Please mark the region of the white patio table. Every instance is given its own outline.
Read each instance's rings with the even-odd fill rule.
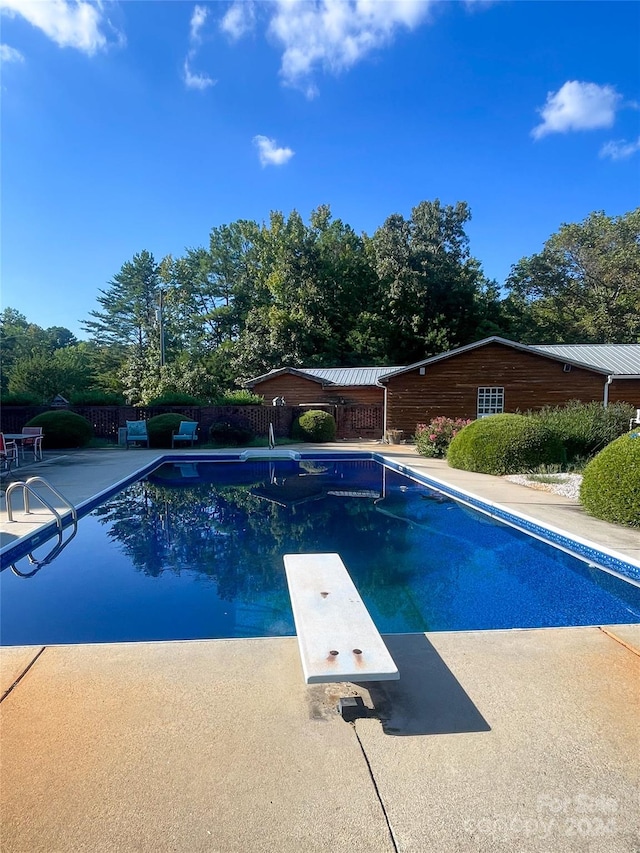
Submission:
[[[42,435],[39,436],[31,434],[15,433],[4,433],[4,440],[15,441],[22,454],[22,459],[24,462],[25,442],[33,442],[36,437],[42,439]],[[41,442],[38,442],[38,448],[37,452],[34,444],[34,461],[42,461]],[[19,467],[19,462],[17,462],[16,467]]]

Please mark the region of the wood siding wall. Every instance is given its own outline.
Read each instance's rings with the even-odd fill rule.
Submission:
[[[640,379],[628,379],[624,380],[613,380],[609,389],[609,402],[624,402],[632,404],[635,409],[640,408]]]
[[[272,405],[272,401],[275,397],[284,396],[287,405],[295,406],[304,403],[323,402],[338,403],[343,401],[347,404],[374,405],[383,403],[383,389],[375,386],[356,386],[324,388],[321,383],[303,378],[293,374],[283,374],[271,379],[267,379],[254,385],[252,389],[253,393],[264,396],[264,405]]]
[[[568,372],[563,372],[563,363],[494,343],[443,360],[426,366],[424,375],[419,375],[419,368],[390,379],[387,384],[387,429],[402,429],[407,437],[414,433],[417,424],[439,416],[476,419],[477,413],[477,390],[479,386],[499,386],[504,388],[504,411],[509,412],[535,410],[547,405],[561,405],[573,399],[585,401],[603,401],[605,376],[585,369],[574,367]],[[610,400],[619,399],[629,401],[629,388],[635,380],[619,380],[610,386]]]

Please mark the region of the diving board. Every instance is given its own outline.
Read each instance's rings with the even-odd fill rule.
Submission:
[[[283,556],[304,675],[307,684],[328,682],[398,680],[399,672],[338,554],[290,554]]]

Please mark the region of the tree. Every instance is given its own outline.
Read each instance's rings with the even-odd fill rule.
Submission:
[[[51,354],[41,352],[17,359],[11,368],[8,379],[8,389],[10,393],[29,393],[39,396],[43,404],[51,401],[56,394],[60,393],[67,398],[78,392],[84,392],[93,386],[94,379],[90,363],[85,350],[86,345],[82,344],[57,349]]]
[[[106,290],[101,290],[97,300],[103,310],[89,312],[92,319],[84,322],[83,326],[95,344],[104,347],[121,347],[124,354],[122,376],[128,401],[135,403],[141,402],[144,396],[144,388],[153,382],[160,370],[160,349],[158,316],[160,287],[159,269],[152,254],[144,250],[122,266],[120,272],[116,274]]]
[[[385,345],[387,359],[396,363],[409,363],[474,340],[482,317],[481,295],[491,296],[478,262],[470,256],[468,238],[463,228],[471,215],[466,201],[444,206],[437,200],[422,202],[413,209],[410,220],[394,213],[372,237],[372,250],[381,286],[381,303],[379,309],[386,321],[387,335]]]
[[[370,305],[377,297],[377,277],[366,251],[365,240],[339,220],[332,220],[330,208],[324,204],[312,212],[307,226],[295,209],[287,218],[280,212],[271,212],[269,226],[263,226],[255,242],[252,269],[252,288],[245,292],[248,308],[237,344],[235,364],[238,374],[247,377],[284,364],[313,366],[360,363],[371,358],[371,340],[361,327],[366,324]]]
[[[323,205],[311,213],[310,223],[317,251],[317,269],[318,289],[315,301],[310,306],[316,323],[328,330],[322,351],[322,361],[310,360],[309,365],[350,365],[370,363],[380,357],[376,347],[371,345],[375,336],[370,328],[372,307],[380,300],[380,283],[367,249],[366,237],[357,235],[351,227],[339,220],[332,220],[329,206]]]
[[[259,236],[259,227],[254,221],[242,220],[211,230],[209,248],[188,249],[185,256],[166,265],[163,276],[168,286],[166,302],[175,336],[180,342],[180,347],[199,357],[206,353],[211,353],[221,345],[238,339],[247,311],[258,301],[253,284],[257,278],[252,272],[256,241]]]
[[[564,224],[545,244],[542,251],[515,264],[506,283],[509,293],[504,305],[509,316],[514,336],[526,343],[554,342],[559,343],[640,343],[640,208],[618,217],[609,217],[603,212],[592,212],[582,223]]]
[[[122,266],[120,272],[116,274],[106,290],[100,290],[97,299],[103,310],[89,312],[94,319],[85,321],[82,325],[97,344],[112,344],[136,347],[141,355],[149,345],[150,338],[157,334],[156,314],[160,286],[158,266],[152,254],[144,250]]]
[[[12,308],[5,308],[0,315],[0,351],[2,356],[0,365],[1,383],[2,394],[7,391],[9,383],[9,377],[17,361],[39,356],[46,357],[65,347],[73,347],[78,343],[72,332],[64,327],[52,327],[44,329],[35,324],[28,322],[24,315]]]

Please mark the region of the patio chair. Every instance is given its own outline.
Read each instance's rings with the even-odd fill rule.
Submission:
[[[19,466],[17,443],[14,441],[5,439],[3,433],[0,433],[0,470],[4,473],[10,472],[12,465]]]
[[[26,438],[22,440],[22,456],[24,461],[25,448],[31,449],[34,455],[34,461],[42,461],[42,449],[41,449],[43,434],[43,427],[22,427],[22,436],[33,436],[33,438]]]
[[[33,447],[34,461],[42,461],[43,457],[42,452],[42,447],[43,435],[39,435],[34,437]]]
[[[172,432],[172,448],[174,448],[176,443],[189,442],[191,447],[193,447],[198,438],[197,436],[198,422],[192,421],[181,421],[177,432],[175,431]]]
[[[135,444],[141,442],[145,443],[148,448],[149,446],[149,440],[146,421],[142,420],[136,421],[126,421],[126,434],[125,443],[127,450],[130,444]]]

